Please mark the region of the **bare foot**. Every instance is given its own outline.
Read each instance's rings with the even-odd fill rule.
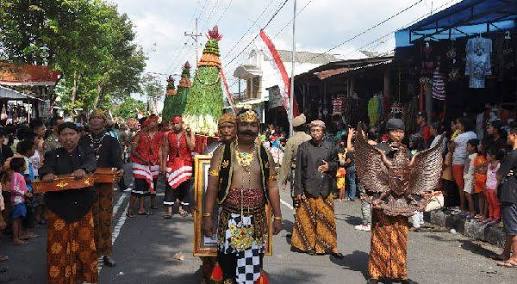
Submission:
[[[27,242],[20,239],[16,240],[13,240],[14,245],[25,245]]]

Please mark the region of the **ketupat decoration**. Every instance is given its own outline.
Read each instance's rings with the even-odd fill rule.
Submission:
[[[190,75],[190,69],[191,67],[188,61],[184,65],[180,81],[177,90],[174,95],[170,95],[166,96],[164,103],[164,107],[162,113],[163,121],[168,121],[175,115],[182,115],[185,109],[186,103],[191,86]]]
[[[221,62],[220,64],[218,41],[222,39],[222,35],[219,33],[216,25],[212,30],[208,32],[208,41],[205,46],[202,56],[198,64],[198,66],[187,101],[183,118],[186,124],[196,133],[213,136],[217,133],[217,119],[222,115],[223,109],[223,96],[220,75]]]

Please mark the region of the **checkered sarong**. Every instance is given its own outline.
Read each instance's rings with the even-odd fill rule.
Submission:
[[[223,254],[236,254],[237,261],[236,276],[236,280],[238,284],[254,284],[259,278],[261,273],[262,267],[260,259],[260,254],[264,253],[264,248],[263,244],[253,244],[252,247],[243,251],[238,251],[232,246],[231,242],[232,236],[229,229],[225,233],[225,239],[220,248]],[[252,216],[242,216],[238,214],[232,213],[229,219],[229,226],[233,224],[234,225],[240,224],[245,225],[252,225]]]

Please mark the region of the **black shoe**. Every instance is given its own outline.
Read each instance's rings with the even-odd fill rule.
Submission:
[[[113,267],[117,265],[116,264],[114,260],[109,256],[104,256],[103,259],[104,266],[105,265],[109,267]]]
[[[379,280],[375,279],[368,279],[367,282],[367,284],[378,284],[379,282]]]
[[[401,280],[400,283],[403,284],[417,284],[419,283],[410,279],[403,279],[405,280]]]

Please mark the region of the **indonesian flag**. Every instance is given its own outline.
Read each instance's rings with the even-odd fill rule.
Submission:
[[[283,84],[279,84],[280,92],[283,99],[283,104],[285,109],[288,110],[290,106],[289,105],[289,98],[291,94],[290,85],[290,80],[280,55],[275,46],[271,40],[262,29],[259,34],[264,43],[267,47],[270,52],[276,67],[275,70],[278,70]],[[296,116],[300,115],[297,104],[295,98],[293,101],[293,115]]]
[[[226,77],[224,74],[222,67],[221,67],[220,71],[220,75],[222,79],[224,87],[225,92],[229,103],[234,113],[236,113],[235,105],[232,94],[231,94]]]
[[[192,176],[192,166],[177,158],[167,170],[167,179],[169,184],[172,189],[175,189],[184,182],[188,181]]]
[[[132,165],[133,173],[133,177],[141,179],[145,179],[149,186],[150,192],[153,193],[155,192],[154,184],[153,179],[153,173],[150,166],[139,164],[137,163],[133,163]],[[158,169],[157,173],[159,174],[159,166]]]

